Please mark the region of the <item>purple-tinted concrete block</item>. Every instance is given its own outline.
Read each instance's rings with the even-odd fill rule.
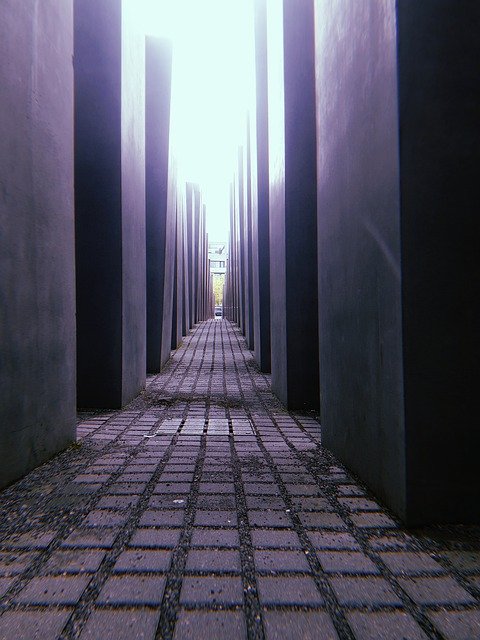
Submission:
[[[320,362],[323,436],[325,445],[362,478],[401,518],[411,524],[479,520],[480,485],[475,456],[480,444],[480,433],[472,426],[478,353],[472,301],[478,296],[478,282],[473,277],[477,255],[475,226],[478,195],[476,168],[479,162],[478,125],[474,96],[480,47],[477,30],[480,12],[478,3],[464,3],[452,15],[450,2],[430,0],[377,3],[363,0],[349,4],[316,2],[316,74],[317,88]]]
[[[159,372],[170,355],[170,343],[165,351],[163,346],[164,334],[171,332],[171,316],[173,289],[172,252],[174,248],[176,211],[172,209],[172,191],[174,191],[172,168],[169,164],[169,145],[172,55],[170,42],[147,36],[146,41],[146,101],[145,110],[146,196],[147,307],[147,372]]]
[[[75,305],[73,176],[73,64],[72,0],[60,3],[50,0],[39,3],[29,0],[20,3],[8,0],[0,5],[0,217],[0,488],[10,483],[70,444],[75,438]]]
[[[317,287],[316,158],[315,89],[313,7],[313,0],[285,0],[283,3],[267,4],[268,78],[269,193],[270,220],[271,352],[272,390],[288,408],[317,408],[319,403]]]
[[[145,384],[146,356],[145,308],[146,300],[145,222],[145,100],[144,74],[145,56],[144,35],[134,32],[134,22],[123,17],[128,8],[118,0],[74,0],[75,61],[75,171],[78,405],[85,407],[119,407],[137,395]]]

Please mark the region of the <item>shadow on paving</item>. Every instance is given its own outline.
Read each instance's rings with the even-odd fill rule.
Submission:
[[[96,639],[100,640],[207,639],[395,639],[480,639],[480,548],[478,528],[448,527],[406,531],[320,444],[320,424],[311,416],[288,413],[270,391],[269,377],[258,371],[238,329],[223,319],[198,324],[161,374],[149,377],[147,390],[121,411],[81,413],[78,428],[79,442],[0,494],[2,513],[0,525],[0,640]]]

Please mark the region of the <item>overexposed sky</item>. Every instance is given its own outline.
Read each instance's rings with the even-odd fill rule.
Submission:
[[[143,6],[146,33],[171,39],[173,44],[173,61],[171,133],[178,165],[178,180],[195,182],[200,185],[207,211],[207,229],[210,240],[227,240],[229,215],[229,189],[236,166],[238,146],[243,145],[248,107],[252,102],[254,88],[252,0],[143,0],[143,5],[137,0],[135,7]]]

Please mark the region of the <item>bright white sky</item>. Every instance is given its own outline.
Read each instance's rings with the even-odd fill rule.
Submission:
[[[229,220],[229,189],[236,166],[238,146],[242,144],[245,134],[247,109],[252,103],[254,83],[252,0],[143,0],[146,33],[170,38],[173,43],[173,63],[171,133],[178,165],[179,180],[197,182],[200,186],[207,212],[207,230],[211,241],[227,241]],[[135,10],[143,5],[137,0]]]

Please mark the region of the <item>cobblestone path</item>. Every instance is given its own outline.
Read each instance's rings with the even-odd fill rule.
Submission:
[[[365,640],[480,639],[480,543],[477,529],[459,527],[405,532],[320,445],[320,426],[313,418],[287,413],[271,393],[268,377],[258,372],[238,330],[225,320],[209,321],[197,326],[160,375],[149,377],[147,391],[122,411],[82,413],[78,427],[79,443],[0,494],[0,640],[136,640],[171,639]]]

